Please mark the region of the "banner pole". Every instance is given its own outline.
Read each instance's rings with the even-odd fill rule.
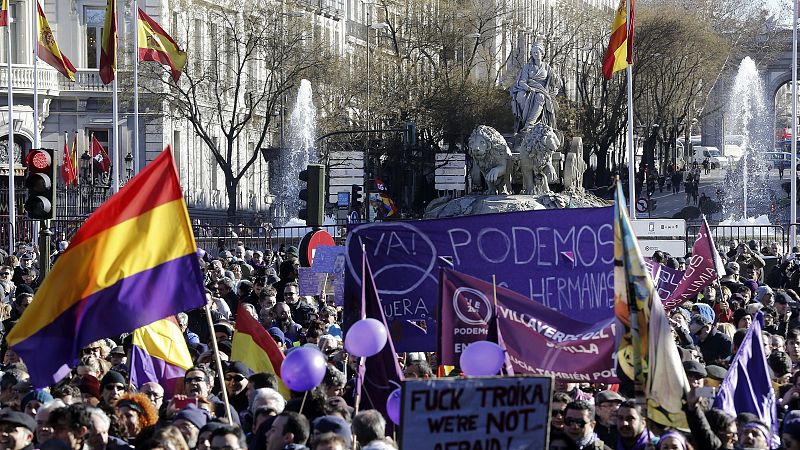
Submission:
[[[797,110],[797,95],[798,45],[798,5],[798,1],[796,0],[793,7],[792,58],[792,82],[791,86],[792,104],[792,121],[791,158],[792,163],[791,176],[790,223],[793,225],[797,223],[797,166],[798,162],[797,157],[797,133],[798,129],[797,124],[798,119]],[[797,230],[790,226],[790,234],[789,238],[790,244],[790,249],[797,245]]]
[[[629,162],[628,167],[629,197],[629,215],[631,220],[636,219],[636,197],[635,166],[636,150],[634,146],[633,131],[634,124],[633,115],[633,80],[632,65],[629,61],[626,68],[627,88],[627,123],[626,144],[628,151]],[[631,0],[626,0],[626,37],[628,46],[632,46],[632,40],[630,35],[631,25]]]
[[[233,424],[230,409],[230,405],[225,383],[223,369],[221,359],[219,355],[218,345],[215,333],[212,331],[214,330],[213,321],[210,311],[210,307],[207,303],[204,308],[211,333],[211,338],[212,348],[214,352],[214,357],[220,384],[222,388],[221,391],[225,408],[225,414],[226,418],[230,424]]]
[[[12,45],[11,24],[14,20],[9,9],[6,28],[7,60],[7,77],[8,83],[7,87],[8,117],[7,123],[8,131],[7,156],[9,174],[8,201],[9,225],[9,255],[14,255],[16,236],[16,220],[15,181],[14,152],[13,87],[12,54]]]

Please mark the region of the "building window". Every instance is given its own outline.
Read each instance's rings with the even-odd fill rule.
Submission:
[[[86,67],[91,68],[99,68],[102,35],[105,18],[105,8],[95,7],[85,7],[84,12],[84,19],[86,27]]]

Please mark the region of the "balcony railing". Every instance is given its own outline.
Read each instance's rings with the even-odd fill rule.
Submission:
[[[71,81],[42,62],[37,68],[38,76],[38,89],[39,93],[56,94],[60,92],[111,92],[111,85],[105,86],[99,78],[98,69],[80,69],[75,75],[76,82]],[[33,65],[14,64],[11,68],[13,79],[13,88],[15,92],[24,93],[32,93],[34,88],[34,74]],[[0,65],[0,91],[4,91],[9,84],[8,77],[8,69],[6,65]]]

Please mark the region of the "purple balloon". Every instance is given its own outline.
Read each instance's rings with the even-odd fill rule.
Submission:
[[[470,344],[463,352],[460,357],[460,366],[464,374],[468,376],[492,376],[497,374],[501,369],[505,362],[505,353],[504,349],[495,343],[487,341],[481,341]]]
[[[401,389],[399,388],[391,392],[387,399],[386,406],[388,416],[396,425],[400,425],[401,407]]]
[[[312,390],[321,383],[326,373],[326,361],[324,355],[316,348],[306,346],[297,348],[289,353],[286,357],[281,366],[281,377],[285,385],[290,389],[294,391],[301,392]]]
[[[369,318],[358,320],[353,324],[348,331],[345,337],[345,348],[351,354],[360,357],[370,357],[380,352],[386,344],[388,337],[387,330],[383,323],[375,319]]]

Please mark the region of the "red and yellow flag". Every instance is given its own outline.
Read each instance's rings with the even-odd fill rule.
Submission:
[[[187,57],[186,52],[180,49],[178,45],[171,36],[162,29],[160,25],[149,16],[140,8],[138,11],[138,57],[140,61],[154,61],[170,67],[173,80],[177,82],[187,62]]]
[[[272,337],[257,320],[250,315],[241,303],[237,311],[235,330],[232,341],[231,360],[240,361],[256,372],[274,373],[279,379],[279,392],[288,400],[290,392],[280,379],[280,371],[284,358],[283,354]]]
[[[117,30],[116,17],[116,0],[108,0],[107,3],[104,26],[101,41],[101,52],[99,68],[99,75],[104,84],[109,84],[114,80],[116,71]]]
[[[37,0],[38,22],[38,33],[37,54],[40,59],[53,67],[71,81],[75,81],[75,73],[77,70],[66,56],[61,53],[55,40],[54,36],[42,9],[41,5]]]
[[[635,0],[630,0],[630,24],[627,19],[626,0],[620,0],[619,6],[616,12],[612,26],[612,32],[609,44],[603,62],[603,75],[606,80],[610,79],[615,72],[626,69],[628,65],[633,63],[632,50],[634,23],[634,4]]]
[[[0,0],[0,26],[7,26],[8,24],[8,0]]]
[[[61,173],[63,181],[65,186],[68,186],[74,183],[77,184],[77,175],[70,152],[68,148],[67,140],[67,135],[65,132],[64,150],[64,154],[63,163],[61,167]]]

